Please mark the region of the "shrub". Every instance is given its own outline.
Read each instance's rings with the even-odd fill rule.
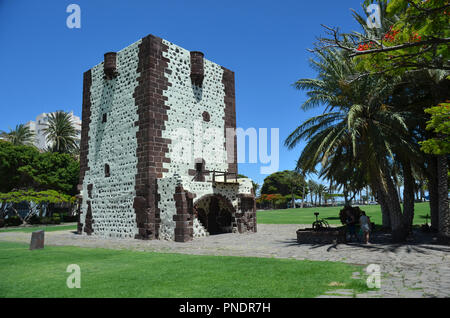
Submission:
[[[59,214],[57,213],[53,214],[53,215],[51,219],[51,224],[60,224],[61,222],[61,218]]]
[[[28,223],[32,225],[41,224],[41,217],[40,217],[37,215],[33,215],[28,221]]]
[[[50,217],[42,217],[41,220],[41,224],[51,224],[52,221]]]
[[[62,221],[65,222],[78,222],[78,216],[76,215],[68,215],[66,214],[62,216]]]
[[[22,224],[23,223],[21,219],[18,216],[14,215],[15,216],[11,216],[6,219],[5,222],[7,226],[17,226]]]
[[[0,228],[4,227],[5,225],[5,220],[2,218],[0,218]]]

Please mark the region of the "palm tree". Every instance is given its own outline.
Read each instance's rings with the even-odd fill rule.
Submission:
[[[77,135],[76,130],[73,124],[69,113],[62,111],[58,111],[50,114],[48,122],[47,127],[43,129],[45,135],[48,143],[50,144],[49,150],[53,152],[66,153],[76,153],[78,146],[76,142]]]
[[[322,185],[324,184],[319,184],[317,190],[319,198],[319,206],[323,205],[322,204],[322,199],[325,195],[327,190],[326,186]]]
[[[310,201],[311,205],[314,205],[313,196],[314,195],[316,194],[317,187],[317,183],[315,181],[311,180],[309,180],[308,183],[308,188],[310,196]]]
[[[299,192],[303,188],[304,190],[305,184],[304,186],[305,182],[302,175],[297,172],[293,171],[289,171],[285,176],[290,193],[291,197],[291,204],[295,209],[295,194]]]
[[[294,130],[284,143],[291,149],[305,138],[307,143],[299,158],[297,169],[304,171],[313,171],[320,162],[327,176],[337,182],[341,179],[353,180],[356,171],[361,174],[360,180],[367,179],[372,185],[376,185],[390,214],[393,240],[402,240],[406,238],[403,218],[397,190],[392,179],[392,162],[394,158],[394,151],[402,151],[404,155],[410,151],[408,121],[411,113],[398,111],[387,104],[387,99],[398,79],[394,78],[388,81],[380,76],[354,77],[358,74],[355,62],[349,59],[344,52],[331,49],[316,52],[317,60],[312,60],[312,65],[320,73],[316,79],[302,79],[296,82],[296,88],[307,90],[308,99],[302,106],[303,110],[323,104],[326,106],[324,113],[309,119]],[[350,189],[355,193],[365,186],[363,181],[359,189]],[[350,190],[344,187],[345,192]]]
[[[307,196],[308,188],[308,181],[305,180],[305,173],[301,174],[301,175],[303,179],[302,197],[301,200],[301,207],[303,210],[306,194]]]
[[[406,109],[414,114],[415,123],[410,126],[410,131],[414,135],[412,139],[416,142],[432,137],[426,130],[426,123],[428,119],[424,114],[424,109],[432,105],[436,105],[448,99],[448,93],[450,89],[449,70],[442,68],[425,68],[411,72],[405,71],[400,72],[403,80],[391,98],[398,100],[392,104],[401,109]],[[411,160],[406,156],[400,159],[402,172],[404,180],[404,200],[406,204],[405,209],[409,211],[414,209],[414,176],[411,172],[415,174],[419,171],[428,179],[430,202],[431,226],[434,230],[439,230],[440,235],[450,242],[450,222],[442,228],[439,219],[450,219],[450,212],[448,200],[448,184],[447,180],[448,166],[448,158],[438,155],[426,156],[417,149],[413,149],[413,152],[419,160]],[[378,29],[368,29],[366,19],[354,12],[354,17],[364,31],[360,34],[360,38],[371,39],[384,35],[389,27],[400,19],[395,15],[390,20],[386,19],[386,1],[376,1],[380,7],[382,27]]]
[[[10,132],[6,132],[2,131],[0,134],[0,137],[8,141],[14,145],[34,145],[35,135],[33,131],[31,131],[29,127],[22,124],[16,125],[16,126],[14,130],[10,129]]]

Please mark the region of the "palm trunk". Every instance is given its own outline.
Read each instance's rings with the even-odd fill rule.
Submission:
[[[366,204],[370,203],[368,201],[370,200],[369,197],[370,199],[369,194],[369,186],[367,186],[366,189],[366,200],[365,204]]]
[[[292,196],[292,208],[295,208],[295,199],[293,191],[291,194]]]
[[[428,185],[428,189],[430,201],[430,209],[431,229],[437,233],[439,226],[439,200],[438,189],[437,174],[436,157],[432,156],[429,160],[428,179],[429,180]]]
[[[389,210],[385,201],[386,200],[380,198],[380,206],[382,214],[382,227],[386,229],[389,229],[391,226],[389,211]]]
[[[438,230],[440,240],[447,243],[450,242],[450,218],[448,196],[448,177],[447,173],[448,169],[447,159],[445,155],[439,155],[437,159],[438,194],[439,210],[439,225]]]
[[[20,215],[16,209],[14,207],[14,203],[11,207],[11,208],[16,216],[22,221],[22,225],[24,222],[24,220]]]
[[[387,229],[389,229],[391,226],[389,211],[384,194],[380,189],[380,185],[376,182],[372,187],[373,191],[377,192],[377,198],[380,205],[382,216],[382,228]]]
[[[403,192],[403,216],[405,228],[409,233],[412,229],[414,214],[414,189],[415,185],[414,178],[412,174],[411,166],[409,161],[407,161],[402,165],[403,167],[404,187]]]
[[[420,195],[420,202],[423,202],[424,200],[424,183],[422,180],[422,183],[421,183],[419,191]]]
[[[401,242],[405,241],[408,233],[404,226],[401,208],[397,191],[392,179],[387,170],[387,163],[381,164],[379,176],[380,180],[380,191],[384,196],[386,204],[389,210],[390,220],[391,224],[392,240],[394,242]]]
[[[344,185],[343,193],[344,195],[344,206],[347,207],[351,206],[348,199],[348,192],[346,186]]]
[[[305,192],[305,185],[303,188],[302,199],[301,204],[301,208],[305,207],[304,206],[304,202]]]
[[[355,197],[357,194],[357,192],[354,192],[352,196],[349,200],[349,204],[351,205],[351,204],[355,198]]]

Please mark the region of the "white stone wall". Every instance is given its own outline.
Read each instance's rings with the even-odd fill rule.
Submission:
[[[165,104],[171,108],[167,112],[168,117],[163,134],[163,138],[168,138],[173,141],[169,146],[169,152],[168,156],[172,162],[163,164],[163,168],[169,169],[163,176],[167,177],[177,173],[182,176],[188,175],[188,170],[194,168],[194,158],[203,158],[206,162],[206,170],[226,171],[228,167],[226,160],[224,125],[225,106],[224,99],[225,93],[222,81],[223,71],[220,66],[204,58],[204,77],[202,89],[191,84],[190,71],[190,52],[167,41],[162,40],[169,48],[168,52],[163,55],[170,60],[167,68],[173,72],[166,75],[171,86],[163,93],[168,99]],[[205,110],[210,114],[210,122],[203,121],[202,115]],[[186,156],[181,156],[179,151],[180,147],[184,147]],[[187,138],[178,138],[184,131]]]
[[[225,105],[224,100],[225,93],[222,81],[223,71],[220,66],[204,58],[204,77],[202,89],[192,85],[190,75],[191,70],[190,63],[190,52],[170,42],[162,40],[169,48],[168,53],[163,53],[165,57],[169,59],[168,68],[173,72],[165,74],[171,86],[163,94],[169,99],[165,102],[170,108],[167,112],[168,117],[162,137],[171,139],[173,143],[169,144],[169,152],[166,156],[171,159],[171,163],[163,163],[163,167],[169,170],[163,174],[163,179],[158,180],[158,191],[161,199],[159,203],[161,223],[160,232],[160,239],[174,239],[175,223],[172,219],[176,212],[173,196],[178,178],[171,178],[175,174],[182,176],[183,186],[187,190],[200,196],[213,192],[212,184],[203,182],[192,182],[192,176],[188,176],[188,171],[195,168],[195,158],[202,158],[206,161],[205,170],[228,171],[228,165],[226,159],[224,128]],[[210,116],[210,122],[204,122],[202,114],[206,111]],[[197,225],[198,235],[203,231]]]
[[[159,239],[166,240],[175,240],[175,235],[174,230],[177,222],[173,221],[173,217],[176,213],[176,209],[174,197],[176,187],[179,182],[179,176],[173,176],[171,177],[163,178],[157,180],[158,188],[158,192],[160,196],[160,199],[158,203],[158,207],[160,211],[160,217],[161,221],[159,231]]]
[[[93,234],[106,237],[133,238],[137,234],[136,217],[133,205],[135,194],[135,177],[137,173],[137,159],[136,155],[137,143],[136,133],[138,129],[134,124],[138,119],[137,109],[133,95],[138,82],[136,78],[140,75],[136,72],[138,64],[138,47],[141,41],[139,41],[117,53],[117,70],[120,74],[117,78],[110,80],[104,80],[103,63],[92,68],[91,103],[91,113],[89,129],[89,149],[87,158],[89,169],[85,174],[83,185],[83,197],[81,223],[85,224],[85,220],[87,209],[87,200],[91,200],[93,223]],[[87,184],[93,184],[92,199],[88,198]],[[105,164],[110,165],[110,177],[105,177]],[[108,114],[106,123],[102,123],[104,113]]]
[[[93,224],[93,234],[108,237],[132,238],[137,234],[136,217],[133,205],[135,194],[135,179],[137,172],[137,159],[136,155],[137,143],[136,133],[138,129],[134,124],[138,119],[137,110],[133,96],[139,75],[136,71],[139,62],[138,55],[140,40],[117,53],[117,65],[118,77],[108,81],[103,78],[103,62],[92,68],[91,103],[91,122],[89,128],[88,169],[85,174],[82,193],[83,197],[81,221],[84,225],[87,209],[87,200],[91,201]],[[228,198],[234,207],[238,206],[238,193],[251,193],[252,182],[248,179],[238,179],[239,184],[218,185],[213,188],[212,182],[193,182],[188,170],[195,168],[195,158],[202,158],[206,161],[205,170],[227,171],[228,167],[225,146],[224,125],[225,107],[224,98],[223,71],[220,66],[204,58],[204,78],[202,89],[192,85],[190,75],[190,52],[167,41],[163,40],[170,50],[162,54],[169,59],[168,68],[171,72],[165,72],[170,85],[163,93],[167,98],[166,105],[170,107],[167,113],[168,119],[161,137],[172,139],[167,157],[171,159],[170,163],[164,162],[162,167],[168,170],[157,182],[160,199],[158,205],[161,221],[159,239],[174,240],[174,232],[176,224],[172,217],[176,214],[174,195],[176,186],[181,183],[184,189],[196,195],[194,202],[209,194],[218,193]],[[198,220],[194,220],[194,237],[205,236],[206,232]],[[92,198],[88,198],[87,187],[93,183]],[[209,113],[210,121],[205,123],[202,116],[205,111]],[[105,177],[105,163],[110,166],[110,177]],[[103,113],[107,113],[107,123],[102,123]],[[207,181],[211,181],[212,175],[206,177]]]
[[[203,237],[208,235],[208,232],[197,218],[194,218],[193,223],[193,237],[196,238]]]
[[[212,182],[200,182],[192,181],[192,176],[183,176],[173,175],[175,176],[158,179],[158,192],[161,198],[159,203],[161,223],[160,232],[160,239],[169,240],[174,240],[174,231],[177,223],[173,221],[173,217],[176,213],[175,201],[173,196],[177,185],[181,184],[184,190],[196,194],[196,196],[193,201],[194,205],[198,201],[202,199],[207,195],[212,194],[219,194],[227,198],[236,210],[238,206],[238,193],[245,194],[251,194],[252,184],[251,180],[247,178],[242,178],[238,179],[238,184],[218,184],[214,188]],[[206,231],[201,223],[196,219],[194,219],[194,237],[204,236]]]

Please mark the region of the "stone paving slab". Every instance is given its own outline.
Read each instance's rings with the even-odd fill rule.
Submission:
[[[258,224],[258,232],[246,234],[231,233],[198,238],[186,243],[178,243],[173,241],[121,239],[100,238],[95,236],[77,235],[70,231],[45,232],[45,245],[67,245],[83,247],[118,249],[202,255],[213,255],[286,258],[302,260],[335,261],[365,266],[372,264],[378,264],[381,268],[381,288],[372,292],[356,295],[361,297],[450,297],[450,247],[446,246],[433,244],[431,238],[421,243],[412,242],[403,245],[387,243],[384,238],[374,238],[373,244],[367,245],[357,243],[312,245],[313,244],[298,244],[296,240],[296,230],[310,225],[276,225]],[[13,232],[0,233],[0,241],[30,242],[31,233]],[[357,274],[352,274],[355,279],[359,278]]]

